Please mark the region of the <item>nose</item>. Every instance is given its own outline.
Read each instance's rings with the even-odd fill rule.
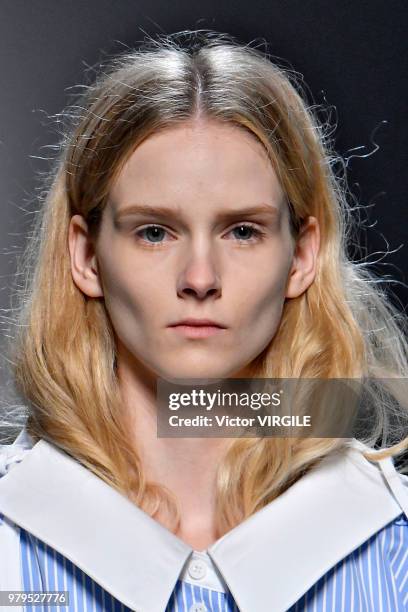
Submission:
[[[217,297],[221,296],[221,282],[214,265],[208,258],[197,258],[190,261],[180,278],[177,292],[179,297],[184,297],[192,295],[202,300],[208,296]]]

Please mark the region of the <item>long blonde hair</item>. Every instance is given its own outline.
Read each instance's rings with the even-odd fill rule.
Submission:
[[[351,261],[347,255],[348,242],[354,230],[352,212],[347,202],[345,184],[333,171],[334,156],[328,136],[292,74],[271,61],[270,56],[248,45],[241,45],[228,35],[190,31],[185,45],[179,35],[163,36],[114,58],[64,115],[69,122],[51,181],[42,200],[43,205],[18,272],[27,280],[20,291],[10,352],[15,384],[29,406],[27,429],[34,439],[44,438],[62,448],[152,516],[167,507],[170,529],[177,530],[180,518],[177,502],[165,487],[147,480],[125,424],[124,410],[117,379],[114,335],[102,298],[88,298],[73,284],[67,242],[69,222],[72,214],[83,214],[95,239],[111,183],[130,154],[141,141],[162,128],[200,116],[244,127],[263,143],[278,174],[290,208],[291,230],[295,238],[304,218],[313,214],[320,224],[321,240],[316,279],[302,296],[286,300],[278,332],[252,365],[255,378],[363,378],[372,380],[405,378],[408,372],[407,342],[402,325],[407,321],[380,290],[368,265]],[[216,526],[219,537],[282,493],[319,459],[348,443],[346,439],[260,438],[235,438],[218,469],[216,500]],[[372,397],[376,416],[364,442],[373,449],[368,458],[395,456],[408,447],[405,429],[392,427],[390,415],[397,409],[376,387]],[[381,439],[380,451],[373,446]]]

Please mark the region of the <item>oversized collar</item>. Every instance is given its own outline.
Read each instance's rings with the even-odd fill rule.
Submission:
[[[324,574],[339,561],[408,508],[408,494],[391,462],[384,462],[385,470],[361,456],[362,444],[353,439],[348,447],[325,458],[279,497],[223,536],[206,551],[226,582],[241,612],[283,612],[292,605]],[[136,612],[163,612],[177,581],[193,549],[65,452],[44,440],[40,440],[24,454],[23,459],[0,479],[0,512],[62,554],[121,602]]]

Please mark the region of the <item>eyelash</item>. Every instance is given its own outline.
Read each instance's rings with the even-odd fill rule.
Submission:
[[[265,233],[254,225],[247,223],[241,223],[230,229],[230,232],[238,228],[244,227],[252,230],[254,236],[256,237],[255,240],[251,239],[247,239],[237,238],[238,242],[245,243],[252,243],[262,239],[265,235]],[[156,242],[150,242],[140,237],[141,233],[152,228],[156,228],[161,229],[167,232],[167,230],[161,226],[155,224],[151,224],[142,228],[135,233],[136,238],[152,246],[157,246],[161,245],[164,241]]]

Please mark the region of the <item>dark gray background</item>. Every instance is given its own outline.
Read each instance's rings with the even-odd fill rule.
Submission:
[[[382,277],[395,279],[393,300],[402,311],[408,304],[407,273],[407,198],[406,194],[407,144],[406,116],[407,26],[407,4],[402,1],[385,2],[377,0],[355,1],[253,0],[249,3],[209,1],[199,3],[183,0],[176,5],[172,2],[119,0],[53,1],[2,0],[0,22],[1,117],[0,124],[1,212],[0,239],[0,308],[9,307],[9,290],[14,277],[15,254],[21,250],[36,207],[35,197],[40,175],[50,167],[46,160],[53,152],[46,146],[57,142],[57,131],[49,116],[60,112],[68,103],[69,87],[86,82],[85,69],[112,53],[119,52],[143,38],[143,31],[153,35],[158,32],[168,33],[186,29],[207,28],[236,35],[242,43],[265,37],[270,52],[304,75],[313,97],[310,102],[332,105],[332,120],[338,124],[335,134],[337,152],[344,157],[369,155],[348,160],[348,184],[359,205],[368,205],[366,225],[373,225],[360,240],[370,260],[382,260],[375,268]],[[397,250],[384,258],[377,251]]]

